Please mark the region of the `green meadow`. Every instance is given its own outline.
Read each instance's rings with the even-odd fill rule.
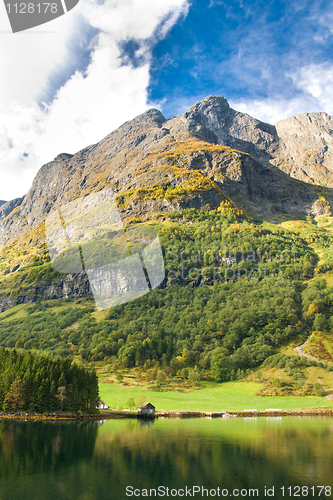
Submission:
[[[322,397],[311,396],[305,397],[268,397],[256,396],[256,392],[261,388],[262,384],[253,382],[233,381],[224,383],[202,382],[202,388],[188,392],[166,391],[162,392],[143,390],[139,388],[121,387],[115,384],[99,383],[100,397],[112,408],[127,408],[126,403],[128,399],[132,397],[136,400],[139,396],[143,395],[147,401],[151,402],[155,406],[157,411],[165,411],[169,410],[178,411],[241,411],[247,409],[255,409],[259,411],[271,408],[286,410],[293,410],[315,408],[333,408],[333,401],[329,402]]]

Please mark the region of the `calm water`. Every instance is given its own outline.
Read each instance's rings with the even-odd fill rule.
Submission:
[[[234,489],[239,498],[333,498],[328,489],[322,491],[317,486],[333,486],[333,419],[319,418],[157,420],[149,426],[133,420],[110,420],[105,422],[65,423],[0,421],[0,500],[115,500],[128,498],[146,498],[145,496],[126,496],[126,485],[141,490],[164,486],[165,496],[149,498],[181,498],[175,490],[199,486],[216,491],[216,498],[232,498]],[[298,495],[294,485],[307,486]],[[265,486],[270,494],[275,486],[274,497],[265,495]],[[248,489],[258,489],[259,497]],[[201,492],[195,494],[195,498],[202,498]],[[213,498],[214,491],[204,498]],[[281,487],[286,486],[283,497]]]

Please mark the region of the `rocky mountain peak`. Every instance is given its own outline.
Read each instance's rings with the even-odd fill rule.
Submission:
[[[136,123],[145,122],[154,124],[158,125],[158,126],[163,124],[166,120],[165,118],[160,111],[154,108],[150,108],[145,112],[139,115],[129,122],[125,122],[128,124],[129,123]]]
[[[67,160],[73,157],[73,155],[71,154],[66,153],[62,153],[58,155],[54,158],[53,162],[54,161],[60,161]]]
[[[190,108],[189,111],[180,116],[183,120],[187,122],[189,131],[203,139],[246,152],[265,164],[268,164],[271,158],[271,153],[276,147],[278,143],[278,138],[276,129],[274,126],[256,119],[247,114],[236,111],[230,107],[228,101],[223,97],[211,95],[205,98]]]
[[[206,125],[210,124],[210,127],[218,129],[223,127],[224,120],[226,116],[229,112],[230,108],[228,101],[223,97],[211,95],[206,97],[196,104],[190,108],[188,112],[184,113],[184,117],[188,119],[193,119],[199,123],[201,122]]]

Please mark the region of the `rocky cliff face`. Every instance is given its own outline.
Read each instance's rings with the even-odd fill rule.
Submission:
[[[151,219],[156,212],[162,213],[188,207],[205,208],[240,209],[251,215],[272,219],[281,213],[298,216],[313,213],[315,203],[323,195],[330,203],[332,190],[318,186],[330,186],[333,182],[333,118],[325,113],[304,114],[279,122],[275,127],[232,109],[224,97],[210,96],[193,106],[186,113],[166,120],[159,111],[152,109],[121,126],[98,143],[88,147],[74,155],[61,154],[40,169],[26,197],[3,204],[0,209],[1,232],[3,244],[35,229],[43,222],[51,210],[81,196],[111,186],[116,195],[123,218],[129,220],[135,218],[142,220]]]
[[[53,280],[52,283],[46,283],[40,282],[30,287],[28,291],[16,294],[0,293],[0,313],[5,311],[19,304],[30,303],[36,302],[37,299],[47,300],[59,298],[69,298],[75,299],[86,296],[90,293],[90,286],[88,276],[84,273],[73,275],[67,274],[56,280]]]
[[[333,118],[326,113],[303,113],[277,123],[276,128],[280,140],[279,145],[272,163],[293,177],[300,179],[308,183],[328,186],[333,187]]]

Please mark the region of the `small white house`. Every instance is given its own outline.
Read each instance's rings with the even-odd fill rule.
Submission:
[[[109,407],[105,402],[104,400],[100,399],[99,403],[97,407],[97,409],[101,409],[100,410],[104,409],[108,409]]]
[[[155,407],[149,402],[145,403],[145,404],[138,408],[138,412],[144,414],[154,414],[155,412]]]

